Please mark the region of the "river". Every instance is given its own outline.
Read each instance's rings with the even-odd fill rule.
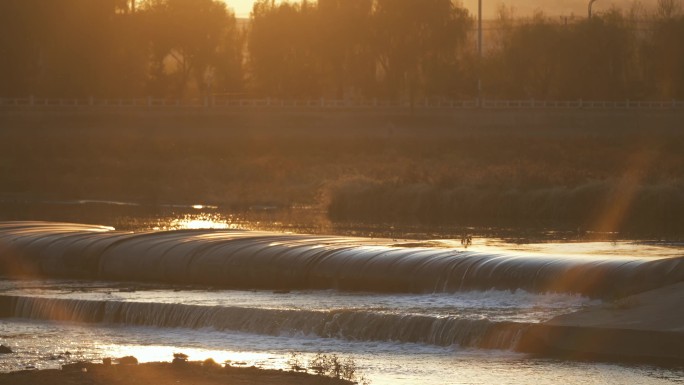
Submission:
[[[120,212],[81,220],[119,228],[28,222],[4,222],[0,234],[3,255],[9,255],[7,244],[24,251],[22,269],[34,263],[42,269],[42,278],[0,279],[2,306],[0,341],[15,352],[0,356],[0,371],[56,367],[67,362],[134,355],[141,361],[170,361],[174,352],[186,353],[192,361],[210,358],[236,366],[253,366],[288,370],[295,360],[305,365],[321,353],[353,360],[359,373],[375,384],[668,384],[684,382],[683,370],[640,365],[569,361],[528,356],[514,350],[522,327],[608,301],[617,288],[638,291],[645,285],[665,284],[642,279],[635,288],[632,280],[659,272],[682,255],[682,244],[613,240],[597,242],[562,239],[539,242],[511,242],[500,237],[476,236],[471,245],[463,245],[455,234],[426,229],[421,237],[402,229],[376,230],[369,236],[367,228],[349,226],[338,232],[328,224],[315,235],[294,234],[314,227],[292,229],[286,217],[259,212],[259,220],[219,215],[200,205],[162,216],[122,216]],[[46,219],[71,219],[70,214],[46,215]],[[598,276],[611,278],[612,285],[599,284]],[[80,208],[83,203],[66,205],[67,211]],[[657,274],[655,281],[664,281],[665,275]],[[580,271],[581,278],[569,280]]]

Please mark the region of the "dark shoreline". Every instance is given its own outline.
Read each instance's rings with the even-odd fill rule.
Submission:
[[[0,385],[113,385],[190,383],[198,385],[249,385],[253,384],[270,385],[351,385],[350,381],[303,373],[251,368],[223,367],[217,364],[213,366],[204,365],[200,362],[191,362],[180,364],[158,362],[135,365],[110,365],[87,363],[65,365],[62,369],[28,370],[6,373],[0,373]]]

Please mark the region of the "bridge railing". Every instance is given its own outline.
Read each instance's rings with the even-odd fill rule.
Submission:
[[[110,99],[90,98],[0,98],[0,109],[5,110],[85,109],[106,109],[110,110],[141,109],[157,110],[172,109],[209,109],[213,110],[230,109],[271,108],[348,109],[380,109],[384,108],[401,109],[417,108],[422,109],[527,109],[652,109],[658,110],[677,109],[684,109],[684,100],[637,101],[631,100],[539,100],[532,99],[514,100],[485,99],[457,100],[441,100],[426,99],[416,100],[413,104],[408,101],[369,99],[276,99],[272,98],[250,99],[242,99],[215,97],[196,99],[164,99],[147,97],[149,98]]]

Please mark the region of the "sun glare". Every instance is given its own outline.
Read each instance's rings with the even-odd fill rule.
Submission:
[[[210,358],[219,363],[224,363],[234,366],[248,366],[264,367],[266,362],[273,368],[279,368],[285,366],[284,362],[276,362],[275,357],[265,353],[212,350],[158,345],[144,346],[137,345],[133,346],[123,345],[101,345],[98,350],[102,352],[104,356],[114,357],[135,356],[140,363],[149,362],[171,362],[175,353],[185,353],[191,361],[203,361]]]
[[[232,225],[224,222],[218,222],[212,219],[208,219],[198,218],[195,219],[191,218],[175,219],[170,223],[170,227],[174,229],[229,229],[234,228]]]
[[[179,230],[202,229],[238,229],[239,227],[236,223],[232,223],[231,219],[217,214],[201,213],[197,214],[187,214],[182,216],[182,217],[170,220],[167,224],[158,227],[159,230]],[[201,209],[200,207],[194,206],[192,207],[196,209]]]
[[[227,6],[235,12],[236,17],[241,18],[248,18],[252,9],[255,0],[224,0]]]

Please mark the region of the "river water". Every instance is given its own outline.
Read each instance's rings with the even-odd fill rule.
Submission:
[[[173,282],[75,279],[0,279],[4,318],[0,318],[0,343],[11,347],[15,353],[0,356],[0,371],[34,368],[52,368],[68,362],[134,355],[141,361],[170,361],[174,352],[185,352],[193,361],[209,358],[236,366],[253,366],[288,370],[294,353],[302,364],[312,361],[318,352],[353,359],[362,375],[375,384],[663,384],[684,383],[684,370],[638,365],[567,361],[532,357],[513,351],[521,327],[607,301],[579,293],[528,289],[472,289],[436,291],[388,290],[343,290],[332,288],[229,289],[215,285]],[[378,244],[393,244],[390,256],[410,250],[409,257],[443,261],[448,251],[491,257],[501,266],[502,256],[512,256],[515,265],[551,258],[572,261],[601,261],[601,266],[616,260],[631,267],[636,261],[665,261],[682,255],[682,245],[634,241],[510,243],[499,238],[476,237],[467,250],[454,235],[416,241],[392,234],[388,240],[369,239],[362,252],[365,257]],[[126,230],[148,231],[145,239],[157,239],[154,230],[176,229],[172,242],[188,243],[183,229],[203,228],[264,230],[264,222],[239,221],[194,207],[195,212],[130,221]],[[270,221],[268,230],[292,231],[286,220]],[[343,251],[334,250],[334,256],[357,251],[345,240]],[[112,217],[103,217],[99,224],[112,225]],[[296,240],[298,249],[304,246],[297,236],[287,233]],[[280,241],[269,239],[268,250]],[[167,252],[179,248],[175,243],[168,246]],[[53,249],[66,241],[55,241]],[[133,238],[138,246],[142,238]]]

